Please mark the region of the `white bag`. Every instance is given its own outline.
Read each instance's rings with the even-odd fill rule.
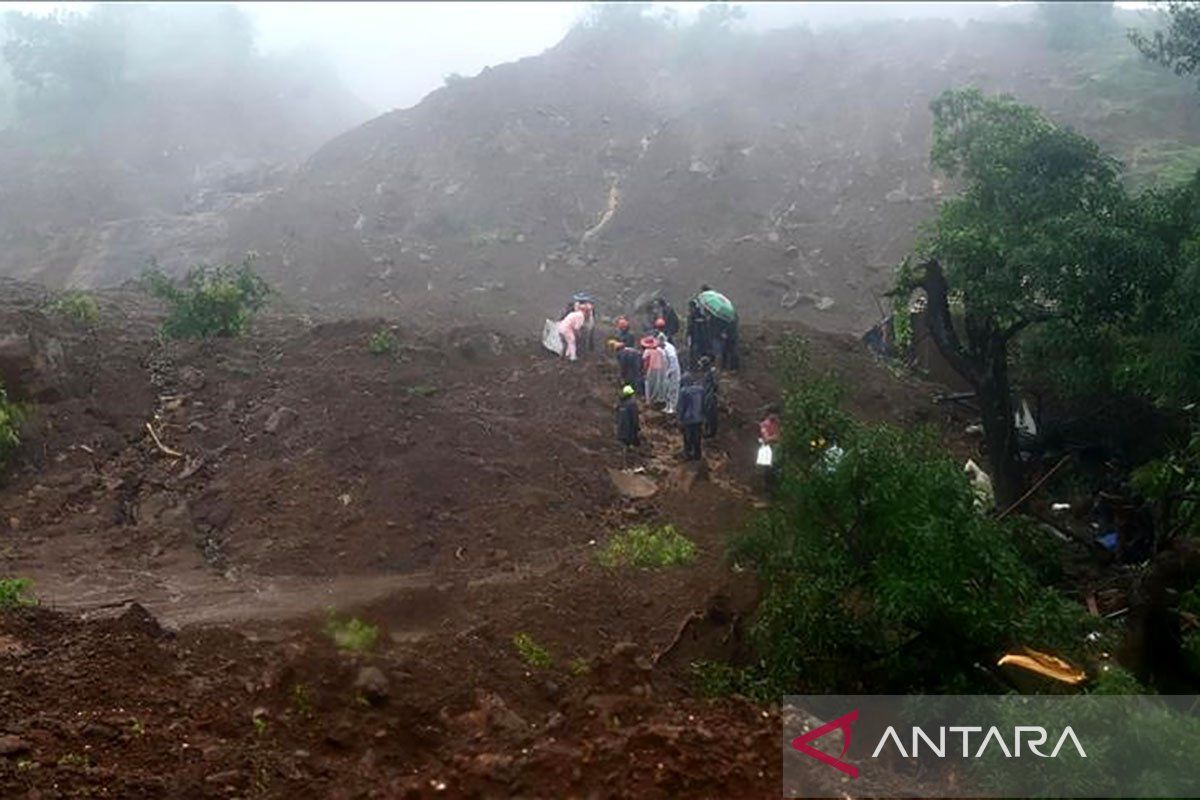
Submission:
[[[557,355],[561,356],[563,352],[563,345],[561,337],[558,331],[558,323],[547,318],[544,325],[542,337],[542,344],[549,350]]]
[[[765,443],[761,443],[757,453],[756,466],[768,467],[772,466],[773,460],[773,454],[771,445]]]

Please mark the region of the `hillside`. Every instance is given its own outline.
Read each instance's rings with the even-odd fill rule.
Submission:
[[[141,270],[172,236],[196,243],[188,257],[201,260],[221,257],[226,229],[223,213],[280,185],[287,173],[328,139],[369,117],[369,109],[343,87],[331,65],[305,51],[266,56],[257,53],[247,19],[229,6],[99,5],[85,14],[63,17],[14,14],[0,17],[0,96],[7,106],[0,113],[0,273],[58,284],[65,279],[82,285],[111,284]]]
[[[1192,84],[1142,64],[1119,28],[1087,51],[1053,50],[1037,27],[1002,23],[883,22],[815,34],[801,28],[757,34],[720,33],[699,37],[644,21],[621,29],[578,29],[551,51],[441,88],[415,108],[383,116],[324,145],[281,192],[230,221],[231,249],[255,249],[279,281],[296,296],[338,301],[346,308],[437,316],[452,307],[494,318],[516,314],[526,327],[581,287],[597,292],[606,312],[649,288],[662,288],[677,299],[704,280],[727,289],[748,315],[795,319],[831,329],[861,329],[879,316],[875,299],[947,187],[928,167],[930,99],[946,88],[974,84],[988,91],[1009,91],[1090,135],[1129,164],[1132,181],[1184,175],[1200,155],[1200,108]]]

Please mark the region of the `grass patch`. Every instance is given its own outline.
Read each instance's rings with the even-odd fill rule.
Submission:
[[[410,387],[408,387],[407,391],[409,395],[424,397],[429,397],[435,395],[441,390],[436,386],[423,384]]]
[[[554,663],[550,652],[534,640],[530,634],[522,632],[514,635],[512,641],[514,647],[522,659],[529,667],[537,669],[547,669]]]
[[[367,347],[369,353],[380,356],[387,355],[393,355],[397,352],[399,345],[399,341],[393,332],[389,329],[384,328],[371,335],[368,340]]]
[[[79,323],[89,325],[95,324],[99,320],[100,312],[99,306],[94,297],[83,291],[73,290],[67,292],[47,305],[47,309],[50,313],[67,318]]]
[[[338,649],[355,652],[363,652],[372,648],[376,642],[379,634],[378,628],[355,617],[341,617],[331,608],[325,631],[332,639]]]
[[[21,441],[21,427],[27,416],[27,409],[22,405],[9,400],[3,384],[0,384],[0,468],[4,465],[19,446]]]
[[[27,606],[36,605],[36,599],[30,594],[31,582],[24,578],[7,578],[0,580],[0,610],[4,610]]]
[[[695,559],[696,549],[693,542],[680,534],[672,524],[656,527],[645,525],[631,527],[611,537],[598,555],[599,562],[606,567],[630,566],[643,569],[656,568],[687,564]]]

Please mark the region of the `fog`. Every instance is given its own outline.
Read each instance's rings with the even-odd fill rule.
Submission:
[[[252,22],[258,49],[266,55],[322,52],[336,69],[346,87],[375,112],[412,106],[452,74],[471,76],[487,67],[538,54],[557,43],[589,10],[591,4],[580,2],[422,2],[400,3],[350,2],[292,2],[252,3],[232,3]],[[815,29],[860,21],[902,18],[946,18],[960,21],[988,17],[1000,9],[1032,4],[998,3],[848,3],[816,2],[808,3],[739,3],[746,15],[738,24],[758,31],[804,23]],[[97,3],[26,3],[0,2],[0,13],[13,10],[31,14],[46,14],[61,10],[86,11]],[[684,23],[702,7],[701,3],[650,3],[649,14],[670,14]],[[1120,6],[1137,7],[1146,3],[1125,3]]]

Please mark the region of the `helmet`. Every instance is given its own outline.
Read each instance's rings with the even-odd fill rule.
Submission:
[[[666,326],[666,322],[664,318],[658,317],[653,324],[656,329],[664,329]]]
[[[624,316],[617,318],[616,324],[617,328],[623,331],[629,329],[629,321]]]
[[[621,391],[621,396],[625,398],[631,397],[635,394],[635,390],[633,386],[629,385],[624,385]]]

